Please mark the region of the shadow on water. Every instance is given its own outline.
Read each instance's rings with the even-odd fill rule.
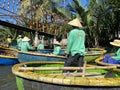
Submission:
[[[4,66],[0,65],[0,90],[18,90],[16,84],[15,77],[13,73],[12,75],[12,66]]]

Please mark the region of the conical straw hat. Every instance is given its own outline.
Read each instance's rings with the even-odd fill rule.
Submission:
[[[52,44],[58,45],[62,45],[57,41],[56,41]]]
[[[23,41],[30,41],[30,39],[29,38],[25,36],[22,40]]]
[[[22,37],[20,34],[18,37]]]
[[[68,24],[73,26],[80,27],[81,29],[82,25],[79,20],[78,18],[74,19],[72,21],[68,22]]]
[[[114,46],[120,47],[120,40],[116,39],[112,42],[109,43]]]

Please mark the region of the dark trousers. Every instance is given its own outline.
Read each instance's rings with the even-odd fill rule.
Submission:
[[[83,62],[84,56],[82,56],[78,54],[76,54],[73,56],[70,54],[68,58],[65,62],[64,67],[67,67],[71,66],[74,62],[78,62],[77,63],[79,67],[83,67],[84,60]],[[65,70],[62,72],[67,72],[67,70]],[[79,70],[80,73],[82,70]]]

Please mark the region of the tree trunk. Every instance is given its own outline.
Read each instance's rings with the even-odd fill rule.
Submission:
[[[98,37],[95,37],[94,41],[95,39],[95,47],[99,47]]]

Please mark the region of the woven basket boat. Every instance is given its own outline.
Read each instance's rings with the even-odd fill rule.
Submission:
[[[95,67],[96,69],[90,69],[85,71],[85,77],[77,76],[73,76],[79,74],[79,73],[74,72],[72,75],[67,73],[66,74],[62,74],[61,66],[62,68],[64,63],[65,62],[27,62],[23,63],[17,64],[12,67],[12,71],[14,75],[15,73],[16,78],[16,82],[17,84],[18,90],[50,90],[48,89],[55,90],[108,90],[106,89],[113,90],[119,90],[120,88],[120,70],[115,68],[111,69],[115,76],[116,77],[110,77],[106,78],[103,76],[104,74],[109,72],[109,69],[99,69],[97,70],[98,65],[97,67],[96,65]],[[88,64],[86,68],[94,67]],[[97,74],[101,73],[102,76],[97,76]],[[54,69],[54,70],[49,70],[54,67],[53,66],[55,67]],[[37,68],[41,69],[42,70],[34,69]],[[89,74],[87,73],[92,73],[89,77]],[[24,68],[22,71],[21,68]],[[105,68],[109,68],[108,66]],[[59,71],[58,68],[58,66],[59,67]],[[47,70],[45,69],[46,67],[47,69]],[[55,68],[58,69],[56,70],[55,69]],[[31,70],[29,69],[32,68]],[[93,73],[94,71],[94,75]]]
[[[48,54],[53,52],[53,49],[44,49],[42,50],[37,50],[37,52],[41,53]]]
[[[103,57],[99,57],[101,58],[97,58],[95,61],[95,63],[99,64],[97,65],[108,66],[114,66],[112,65],[119,67],[120,67],[120,64],[111,64],[103,62]]]
[[[5,47],[7,46],[1,46],[0,44],[0,49],[9,50],[18,52],[18,50],[13,48]]]
[[[19,51],[18,54],[18,58],[19,62],[26,62],[41,61],[60,61],[64,62],[66,59],[66,57],[64,56],[53,55],[41,53],[35,52],[23,52]],[[88,62],[94,61],[94,60],[102,55],[106,52],[104,49],[98,48],[90,48],[90,50],[86,52],[86,55],[84,59]]]
[[[53,55],[41,53],[33,52],[20,52],[22,51],[18,52],[18,58],[19,62],[31,62],[36,61],[34,62],[39,61],[51,61],[49,62],[54,61],[63,61],[63,63],[66,59],[66,57],[62,56]]]
[[[0,47],[0,65],[13,65],[19,63],[18,61],[17,54],[18,54],[17,50],[12,49],[8,48]]]
[[[103,56],[106,52],[107,51],[103,48],[89,48],[88,51],[87,50],[84,58],[85,61],[89,62],[87,63],[92,63],[93,62],[94,64],[94,60],[98,58],[99,57]]]

